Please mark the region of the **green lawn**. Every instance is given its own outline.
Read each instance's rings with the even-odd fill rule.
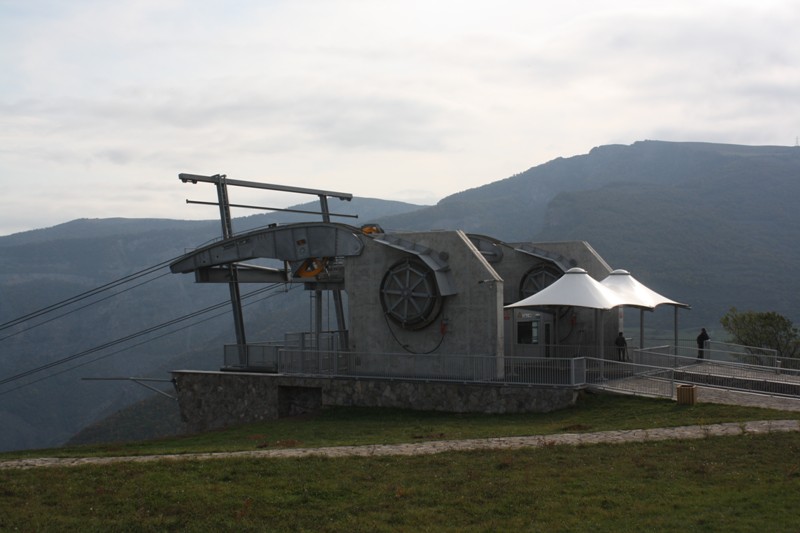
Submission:
[[[511,451],[456,452],[410,457],[267,459],[224,459],[209,461],[173,461],[23,470],[0,470],[0,531],[373,531],[778,531],[800,530],[800,434],[788,433],[616,445],[558,446]],[[482,416],[339,408],[308,419],[284,420],[174,440],[79,449],[86,455],[250,449],[261,447],[311,446],[641,428],[763,419],[798,418],[797,413],[704,404],[689,407],[662,400],[590,395],[575,408],[545,415]]]
[[[45,456],[52,457],[103,456],[232,451],[294,447],[313,447],[347,445],[382,444],[505,436],[536,435],[569,432],[585,432],[662,427],[769,419],[800,419],[800,412],[786,412],[748,407],[701,403],[693,406],[679,405],[672,401],[600,394],[584,394],[575,407],[546,414],[537,413],[504,415],[459,414],[388,409],[340,408],[326,410],[315,416],[283,419],[185,437],[151,441],[6,453],[0,453],[0,460],[13,458]]]

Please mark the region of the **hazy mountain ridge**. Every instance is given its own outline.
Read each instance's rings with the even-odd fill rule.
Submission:
[[[553,160],[511,177],[450,196],[434,206],[415,206],[398,202],[356,198],[351,202],[330,202],[331,213],[359,214],[359,219],[333,218],[355,226],[376,221],[388,230],[413,229],[461,229],[512,241],[587,240],[613,267],[628,269],[641,281],[672,298],[689,303],[694,309],[681,313],[681,326],[718,326],[719,317],[731,306],[778,311],[798,322],[800,307],[795,296],[800,290],[792,268],[800,263],[800,214],[793,203],[800,193],[800,149],[792,147],[754,147],[700,143],[643,142],[597,147],[587,154]],[[117,219],[79,220],[46,229],[0,237],[0,323],[172,258],[220,236],[219,220],[192,221]],[[108,375],[164,377],[170,369],[190,367],[201,369],[219,368],[223,344],[233,342],[229,310],[224,307],[218,319],[63,375],[2,396],[0,424],[16,430],[0,434],[0,449],[56,445],[88,424],[148,395],[145,390],[130,384],[79,381],[79,377]],[[71,316],[1,341],[0,379],[225,300],[228,291],[222,286],[195,285],[191,276],[169,275],[96,307],[91,314]],[[297,291],[247,307],[249,340],[275,339],[284,331],[305,329],[307,295]],[[262,213],[234,219],[236,233],[276,223],[315,220],[315,216],[292,213]],[[315,211],[319,204],[311,201],[296,208]]]
[[[800,151],[792,147],[756,147],[707,143],[684,143],[657,141],[640,141],[630,145],[608,145],[594,148],[587,154],[555,159],[511,177],[457,193],[440,201],[437,205],[419,212],[409,213],[386,218],[386,226],[414,229],[422,229],[430,227],[481,231],[507,241],[530,240],[543,228],[550,201],[563,192],[592,191],[613,183],[626,183],[639,186],[651,184],[670,183],[680,187],[685,187],[709,177],[742,167],[757,170],[769,166],[783,166],[786,172],[796,167]]]

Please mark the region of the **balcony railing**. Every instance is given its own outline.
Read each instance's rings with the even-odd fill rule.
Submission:
[[[780,395],[800,396],[800,371],[780,367],[774,359],[760,359],[768,365],[756,365],[711,359],[715,350],[706,350],[705,359],[674,354],[683,351],[672,346],[653,347],[643,350],[630,350],[625,360],[618,360],[619,355],[611,346],[607,349],[605,358],[594,357],[590,349],[575,347],[552,347],[551,353],[562,357],[516,357],[485,355],[461,355],[345,352],[334,349],[303,349],[288,347],[283,343],[261,343],[242,346],[232,345],[225,348],[225,370],[238,370],[314,376],[438,381],[567,387],[587,386],[645,395],[671,397],[676,382],[729,389]],[[329,346],[336,346],[335,336],[329,336],[330,342]],[[733,353],[727,346],[725,353]]]

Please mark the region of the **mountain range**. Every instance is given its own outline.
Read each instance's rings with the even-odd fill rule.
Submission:
[[[612,267],[627,269],[640,281],[671,298],[689,304],[693,309],[681,312],[680,325],[689,330],[703,326],[720,336],[719,318],[731,307],[780,313],[795,321],[800,317],[799,282],[794,270],[800,263],[800,216],[794,204],[800,193],[800,148],[644,141],[628,145],[600,146],[583,155],[553,160],[508,178],[455,194],[430,207],[355,197],[352,202],[335,202],[330,210],[360,216],[354,225],[377,222],[387,231],[454,229],[491,236],[509,242],[587,240]],[[175,368],[215,369],[221,365],[221,345],[234,342],[225,287],[194,284],[192,277],[168,274],[168,261],[220,234],[220,222],[143,219],[84,219],[0,238],[0,396],[0,450],[60,445],[88,426],[152,395],[149,390],[123,378],[134,376],[166,377]],[[280,338],[284,331],[307,329],[307,296],[302,290],[277,299],[278,292],[254,295],[247,331],[260,340]],[[235,232],[273,224],[308,220],[308,214],[264,213],[234,219]],[[18,318],[130,276],[130,283],[81,298],[67,307],[15,324]],[[219,304],[217,308],[191,319],[184,318]],[[314,211],[315,203],[295,207]],[[170,328],[153,328],[174,321]]]

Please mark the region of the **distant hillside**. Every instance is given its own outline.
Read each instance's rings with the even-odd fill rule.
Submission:
[[[107,417],[84,428],[68,440],[65,444],[70,445],[79,445],[148,440],[181,435],[186,432],[185,425],[180,417],[180,412],[177,401],[155,393],[150,397],[142,401],[120,410]]]
[[[616,145],[594,148],[588,154],[553,160],[503,180],[455,194],[430,207],[367,199],[331,203],[331,212],[357,214],[359,219],[335,219],[353,225],[376,221],[388,230],[462,229],[510,241],[586,240],[615,268],[624,268],[657,291],[693,306],[679,315],[682,328],[709,327],[713,334],[720,333],[719,318],[730,308],[776,311],[800,323],[800,281],[794,273],[800,263],[800,211],[792,204],[800,195],[800,148],[641,141],[628,146]],[[78,220],[55,227],[0,238],[0,323],[162,262],[219,236],[219,221],[128,220]],[[0,450],[54,445],[65,441],[81,428],[147,396],[147,391],[130,383],[80,382],[83,376],[126,376],[165,377],[170,369],[189,366],[199,369],[220,367],[222,344],[234,342],[228,307],[222,307],[217,318],[117,354],[98,353],[98,362],[14,392],[0,385],[0,427],[14,429],[0,432]],[[227,300],[225,287],[194,284],[192,277],[165,274],[85,312],[71,314],[30,331],[0,330],[0,379]],[[246,311],[251,339],[277,338],[285,331],[305,330],[308,326],[307,295],[301,290],[273,299],[267,295]],[[248,216],[234,220],[235,231],[308,219],[307,214],[275,213]],[[314,202],[298,207],[309,211],[318,208]],[[95,354],[74,361],[91,362]],[[53,367],[58,372],[70,365]]]
[[[740,166],[741,183],[757,194],[757,183],[747,180],[779,168],[781,173],[796,173],[800,151],[794,147],[756,147],[702,143],[679,143],[655,141],[642,141],[629,145],[612,145],[593,148],[589,154],[552,160],[511,177],[449,196],[436,205],[413,212],[382,218],[386,227],[416,229],[441,228],[481,231],[511,242],[532,239],[543,229],[550,201],[562,192],[593,191],[612,183],[625,183],[636,185],[683,183],[726,174],[732,168]]]

